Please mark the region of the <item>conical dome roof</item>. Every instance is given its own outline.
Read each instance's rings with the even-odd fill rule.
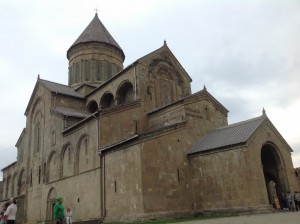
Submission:
[[[69,86],[73,87],[77,87],[83,84],[101,84],[118,73],[119,71],[123,69],[123,63],[125,59],[124,52],[99,19],[97,13],[93,19],[77,39],[67,51],[67,57],[69,61],[69,74],[68,72]]]
[[[122,53],[124,55],[123,51],[121,48],[108,31],[102,23],[98,17],[98,14],[96,13],[93,19],[90,23],[68,50],[68,53],[71,49],[71,48],[77,45],[82,43],[95,42],[106,43],[115,47],[119,49]]]

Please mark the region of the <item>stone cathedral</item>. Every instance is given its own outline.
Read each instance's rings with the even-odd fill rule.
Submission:
[[[96,12],[95,17],[67,51],[67,58],[69,62],[68,85],[52,82],[38,77],[25,111],[26,121],[25,127],[16,141],[17,160],[6,167],[2,168],[3,176],[0,205],[4,204],[11,197],[15,197],[18,205],[17,223],[50,223],[56,196],[63,196],[65,208],[71,208],[73,212],[73,221],[79,223],[127,221],[134,221],[191,216],[208,212],[257,212],[270,211],[273,198],[279,198],[283,192],[299,190],[291,158],[292,149],[271,122],[265,111],[258,117],[228,125],[228,111],[205,87],[197,92],[191,93],[191,78],[166,44],[138,59],[126,67],[122,67],[125,57],[123,50],[101,22]]]

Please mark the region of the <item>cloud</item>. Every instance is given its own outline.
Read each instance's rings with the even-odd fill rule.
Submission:
[[[6,147],[0,146],[1,148],[0,164],[1,164],[0,170],[1,170],[7,166],[11,164],[17,160],[17,149],[13,147]],[[3,177],[3,173],[1,171],[0,173],[0,181],[1,181]]]

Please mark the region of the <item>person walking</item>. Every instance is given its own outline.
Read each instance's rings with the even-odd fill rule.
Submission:
[[[286,198],[289,210],[290,211],[294,212],[295,208],[294,206],[294,202],[293,195],[288,191],[286,195]]]
[[[9,201],[10,205],[7,208],[7,209],[4,214],[7,218],[7,222],[5,223],[10,224],[15,224],[16,215],[17,211],[17,207],[16,202],[14,198],[11,198]]]
[[[56,205],[55,203],[53,215],[54,220],[56,220],[56,224],[63,224],[64,216],[64,205],[62,204],[63,202],[63,198],[61,197],[57,197],[56,200]]]
[[[287,200],[286,196],[282,191],[281,200],[282,210],[285,211],[289,210],[288,209]]]
[[[295,207],[297,212],[300,210],[300,193],[297,191],[295,191],[294,198]]]

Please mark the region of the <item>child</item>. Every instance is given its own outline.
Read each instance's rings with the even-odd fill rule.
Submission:
[[[8,206],[9,206],[9,202],[8,202],[4,204],[1,212],[0,213],[0,224],[6,224],[7,220],[7,216],[4,215],[4,213],[5,213]]]
[[[5,209],[3,209],[0,213],[0,224],[5,224],[6,222],[6,216],[3,214],[5,213]]]
[[[72,224],[72,212],[70,208],[67,208],[66,219],[66,223],[68,224]]]

